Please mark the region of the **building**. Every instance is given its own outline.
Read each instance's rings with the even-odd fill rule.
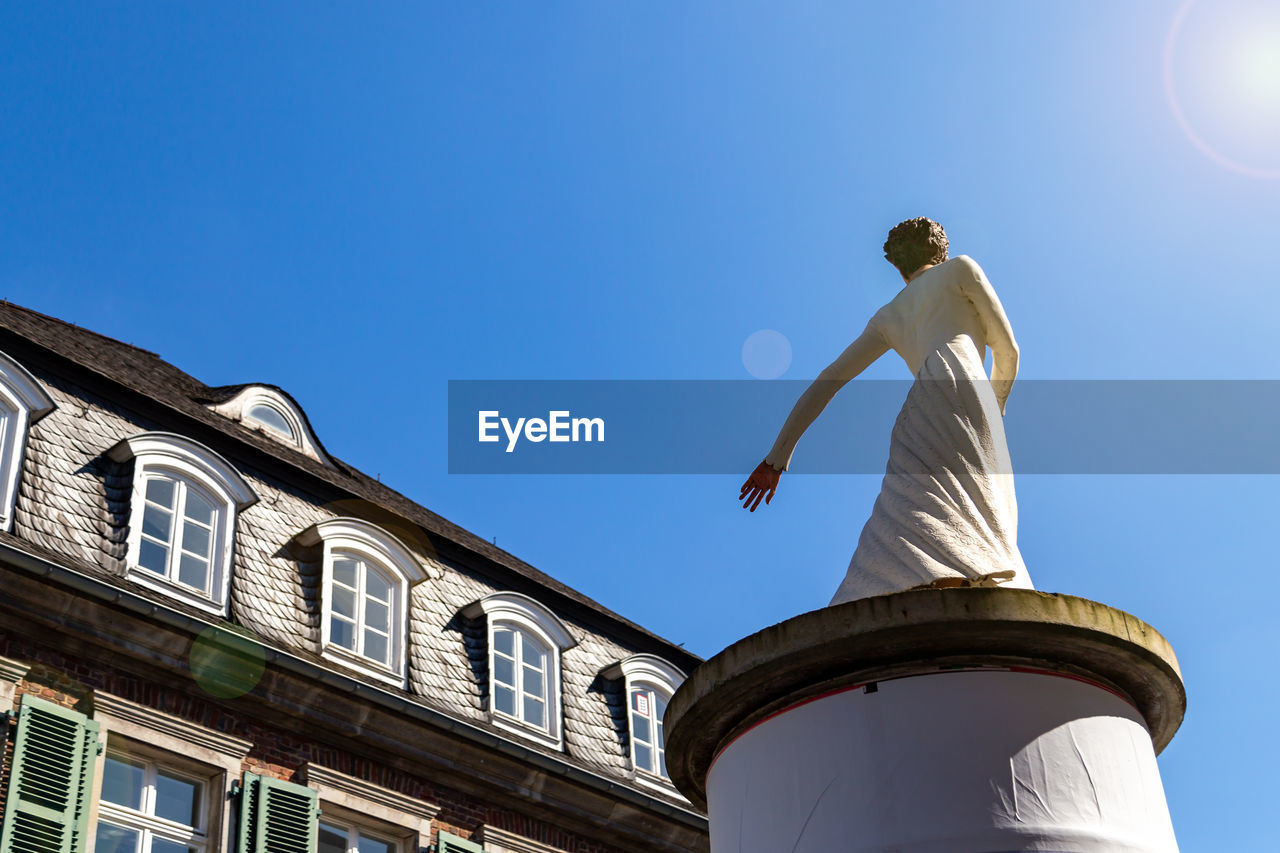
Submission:
[[[661,721],[666,701],[698,659],[330,456],[289,394],[266,384],[210,388],[148,352],[6,302],[0,309],[0,710],[10,711],[0,796],[4,817],[0,853],[401,853],[469,851],[679,851],[708,849],[706,820],[666,778]]]

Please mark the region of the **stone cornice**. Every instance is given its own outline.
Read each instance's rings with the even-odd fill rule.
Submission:
[[[308,763],[302,770],[303,778],[307,784],[318,789],[322,796],[329,790],[341,792],[350,796],[387,809],[416,817],[429,824],[441,810],[440,806],[423,801],[314,763]]]
[[[95,715],[104,714],[129,722],[144,728],[153,730],[240,761],[247,754],[252,746],[251,741],[222,733],[169,714],[102,692],[95,692],[93,702]]]
[[[486,824],[480,828],[480,835],[486,850],[494,849],[498,853],[564,853],[563,850]]]
[[[23,679],[31,668],[30,664],[5,657],[0,657],[0,682],[15,684]]]

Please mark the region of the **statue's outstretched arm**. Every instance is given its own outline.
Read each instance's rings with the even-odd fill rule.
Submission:
[[[768,504],[776,490],[781,472],[787,468],[796,444],[800,437],[821,412],[839,389],[887,351],[888,346],[873,317],[861,335],[847,347],[839,357],[820,373],[797,401],[782,428],[770,452],[742,486],[740,496],[744,507],[754,512],[762,500]]]
[[[968,256],[962,255],[956,259],[967,267],[973,275],[961,277],[961,287],[966,297],[975,307],[981,321],[987,345],[992,349],[992,368],[991,381],[1002,415],[1005,410],[1005,405],[1018,372],[1019,360],[1019,350],[1011,326],[999,299],[980,266]]]
[[[873,318],[859,337],[848,346],[837,359],[824,369],[796,402],[765,461],[777,471],[786,470],[798,440],[839,390],[887,351],[888,347]]]

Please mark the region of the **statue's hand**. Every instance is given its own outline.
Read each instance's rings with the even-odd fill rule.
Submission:
[[[1012,390],[1013,380],[997,380],[992,383],[993,388],[1001,416],[1005,416],[1007,400]]]
[[[781,473],[766,461],[762,461],[744,483],[741,488],[740,498],[743,502],[743,506],[753,513],[763,498],[766,504],[770,503],[779,483]]]

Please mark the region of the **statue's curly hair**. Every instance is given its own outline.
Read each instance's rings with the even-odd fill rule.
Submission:
[[[947,259],[948,239],[941,224],[924,217],[917,217],[900,223],[892,228],[884,245],[885,258],[897,268],[906,277],[925,264],[939,264]]]

